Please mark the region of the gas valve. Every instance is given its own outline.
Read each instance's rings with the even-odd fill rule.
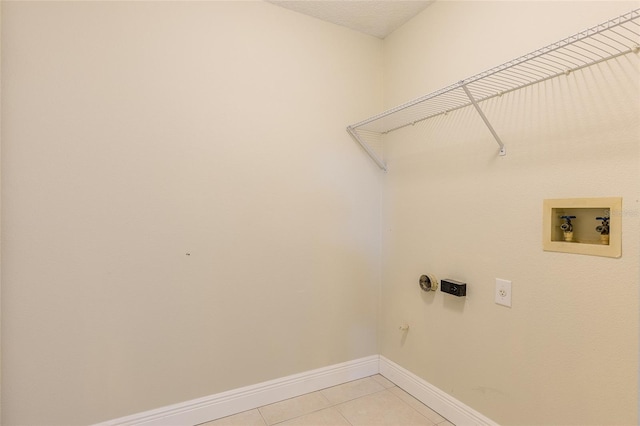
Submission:
[[[426,292],[431,291],[436,291],[438,286],[438,282],[436,278],[432,276],[428,275],[421,275],[419,279],[419,284],[421,289]]]

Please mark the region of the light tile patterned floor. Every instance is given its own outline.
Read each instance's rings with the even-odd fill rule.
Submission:
[[[274,425],[291,426],[373,426],[377,425],[412,426],[454,426],[454,425],[382,376],[375,375],[311,393],[203,424],[200,426],[270,426]]]

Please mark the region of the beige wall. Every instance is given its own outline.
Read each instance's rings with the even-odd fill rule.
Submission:
[[[344,131],[345,126],[382,110],[383,68],[385,105],[389,107],[440,88],[638,6],[638,2],[436,2],[383,42],[260,2],[3,3],[2,30],[2,361],[2,424],[83,424],[110,419],[379,352],[501,424],[637,424],[637,407],[640,185],[638,56],[631,56],[502,97],[483,106],[509,150],[505,158],[496,157],[497,146],[472,110],[465,110],[389,135],[384,148],[390,171],[384,176]],[[613,259],[541,251],[542,200],[546,198],[623,196],[623,258]],[[425,295],[418,290],[417,277],[425,272],[469,282],[469,295],[462,301],[440,293]],[[513,309],[492,303],[495,277],[513,280]],[[397,330],[402,320],[412,327],[404,340]],[[383,271],[380,313],[377,308],[380,263]],[[382,183],[382,256],[380,261],[380,187]]]
[[[638,309],[640,210],[640,104],[639,57],[633,54],[605,64],[524,89],[485,103],[483,108],[507,147],[507,157],[497,157],[498,146],[471,107],[391,134],[385,139],[385,154],[389,167],[383,190],[383,274],[380,337],[381,353],[500,424],[637,425],[638,377]],[[385,40],[385,100],[387,108],[448,85],[638,7],[638,2],[437,2]],[[618,259],[542,251],[542,201],[547,198],[598,197],[623,196],[623,256]],[[418,277],[424,273],[468,282],[468,297],[459,299],[439,292],[427,295],[419,290]],[[494,304],[495,277],[513,281],[513,308]],[[411,326],[405,339],[397,328],[404,320]]]
[[[85,424],[114,418],[377,353],[376,330],[380,259],[380,173],[345,132],[345,125],[382,109],[382,41],[260,2],[3,2],[2,255],[2,292],[3,424]]]

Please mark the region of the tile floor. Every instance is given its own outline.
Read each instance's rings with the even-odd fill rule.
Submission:
[[[374,375],[372,376],[290,399],[206,423],[200,426],[269,426],[273,425],[292,426],[371,426],[377,425],[414,426],[454,426],[454,425],[382,376]]]

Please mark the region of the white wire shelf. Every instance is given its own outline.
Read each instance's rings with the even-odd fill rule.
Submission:
[[[630,12],[503,64],[391,109],[347,127],[348,132],[366,151],[379,166],[386,171],[386,164],[365,141],[373,135],[377,137],[437,116],[470,106],[474,106],[496,140],[500,149],[500,155],[505,155],[504,145],[480,108],[479,103],[498,96],[597,64],[632,52],[637,54],[640,50],[640,8]]]

